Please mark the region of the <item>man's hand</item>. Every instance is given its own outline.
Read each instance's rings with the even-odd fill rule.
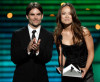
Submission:
[[[39,51],[39,47],[41,39],[40,41],[40,38],[36,44],[36,38],[32,39],[34,40],[31,40],[27,48],[28,53],[29,52],[32,50],[33,50],[37,52]]]
[[[35,51],[38,52],[39,52],[39,48],[41,39],[39,39],[35,47]]]

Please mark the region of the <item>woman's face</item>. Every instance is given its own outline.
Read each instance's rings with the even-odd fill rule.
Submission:
[[[72,19],[71,10],[69,6],[66,6],[62,8],[61,13],[61,22],[64,24],[71,24],[72,23]]]

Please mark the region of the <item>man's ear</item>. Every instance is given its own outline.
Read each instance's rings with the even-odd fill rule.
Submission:
[[[28,19],[28,15],[26,15],[27,20]]]
[[[43,13],[42,15],[42,20],[43,18]]]

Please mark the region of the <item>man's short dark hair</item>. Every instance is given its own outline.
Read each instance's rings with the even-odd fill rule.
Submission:
[[[29,4],[26,9],[26,15],[28,15],[31,10],[35,8],[37,8],[43,15],[43,11],[42,7],[39,3],[35,2],[34,3],[33,2],[29,3]]]

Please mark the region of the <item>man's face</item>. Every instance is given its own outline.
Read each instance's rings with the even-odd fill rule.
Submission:
[[[33,27],[38,27],[40,24],[43,17],[43,14],[36,8],[35,8],[31,10],[30,11],[28,15],[26,15],[26,17],[29,21],[29,25]]]

